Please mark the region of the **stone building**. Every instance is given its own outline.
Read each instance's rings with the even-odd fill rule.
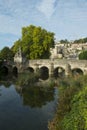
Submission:
[[[78,59],[78,55],[84,50],[87,50],[87,43],[78,43],[80,44],[76,43],[73,43],[69,44],[71,43],[66,44],[56,43],[54,48],[52,48],[50,49],[51,55],[51,57],[49,58],[54,59]]]
[[[14,63],[18,64],[22,64],[26,62],[26,58],[22,52],[21,47],[19,47],[17,52],[14,57]]]

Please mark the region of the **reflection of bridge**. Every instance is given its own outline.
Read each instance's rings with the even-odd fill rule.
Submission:
[[[74,73],[80,73],[87,74],[87,61],[85,60],[72,60],[68,59],[70,60],[62,59],[64,60],[54,59],[55,60],[51,59],[46,59],[48,60],[44,59],[40,59],[42,60],[29,60],[29,62],[25,63],[15,63],[3,64],[3,68],[4,67],[8,69],[8,72],[12,72],[16,70],[20,73],[21,72],[25,71],[25,70],[37,72],[35,71],[40,70],[44,70],[42,71],[47,70],[50,76],[52,74],[55,72],[60,73],[64,72],[62,73],[66,73],[64,74],[67,75],[73,72]]]

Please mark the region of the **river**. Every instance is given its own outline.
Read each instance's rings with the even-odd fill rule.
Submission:
[[[47,125],[48,127],[48,121],[49,121],[53,118],[55,111],[57,103],[58,93],[58,92],[57,88],[52,89],[54,88],[48,89],[50,88],[32,87],[28,87],[25,89],[21,91],[21,89],[17,88],[18,87],[13,84],[8,84],[6,85],[0,84],[0,130],[48,130]]]

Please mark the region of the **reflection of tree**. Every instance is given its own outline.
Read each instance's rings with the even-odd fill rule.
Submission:
[[[10,87],[12,83],[10,81],[6,81],[2,80],[4,81],[0,82],[0,85],[4,85],[5,88],[9,88]]]
[[[27,105],[33,108],[36,107],[43,107],[41,106],[46,104],[46,103],[51,101],[54,100],[54,93],[53,88],[48,88],[34,87],[31,87],[23,89],[22,93],[23,99],[23,104],[26,105]]]

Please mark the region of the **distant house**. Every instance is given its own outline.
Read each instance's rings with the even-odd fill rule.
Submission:
[[[52,48],[50,49],[51,55],[52,56],[49,58],[53,59],[61,59],[61,58],[65,59],[63,58],[68,59],[78,59],[79,52],[80,53],[82,52],[80,51],[87,50],[87,44],[85,43],[78,43],[80,44],[76,43],[68,43],[64,44],[66,43],[62,44],[60,43],[56,43],[54,48]]]

